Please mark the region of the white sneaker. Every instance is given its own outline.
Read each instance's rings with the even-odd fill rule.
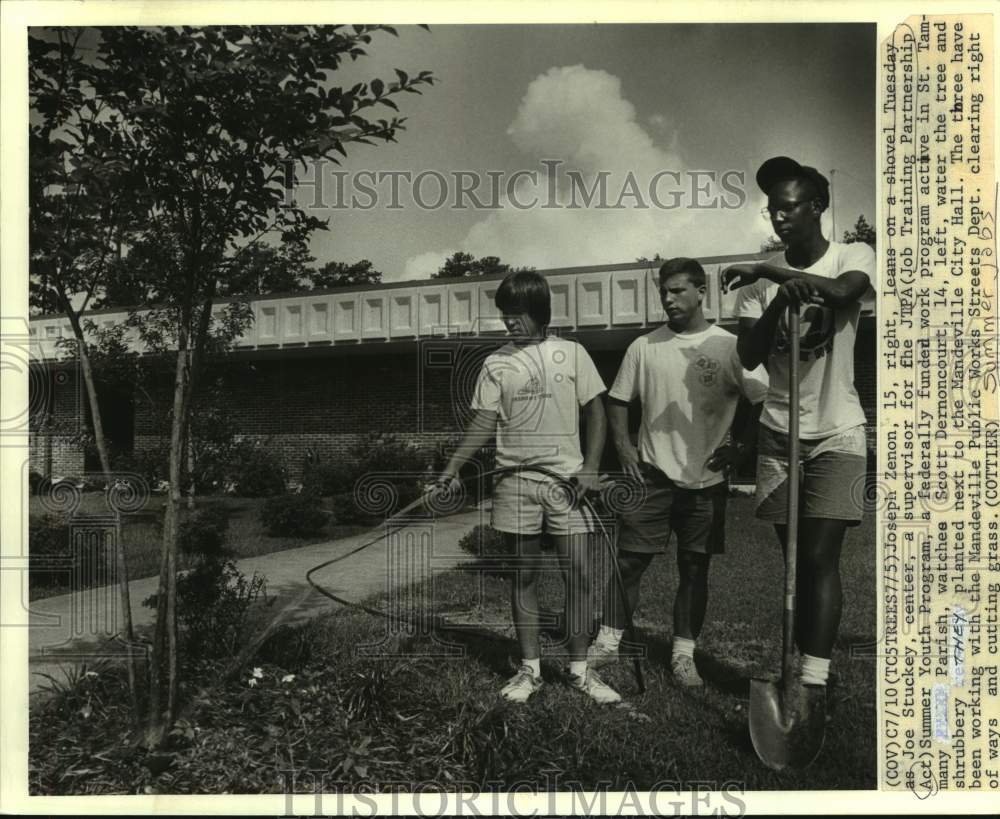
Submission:
[[[501,696],[505,699],[512,702],[525,702],[528,698],[542,687],[543,682],[540,676],[536,677],[532,669],[525,665],[520,667],[519,671],[512,677],[501,691]]]
[[[703,685],[703,681],[698,672],[693,658],[682,655],[672,659],[671,667],[674,678],[679,685],[686,687],[697,687]]]
[[[570,674],[570,681],[572,686],[588,695],[599,704],[612,704],[621,702],[621,695],[605,683],[594,669],[588,668],[585,676]]]
[[[618,647],[612,647],[604,643],[599,640],[595,640],[588,648],[587,653],[587,662],[589,667],[594,668],[599,668],[616,663],[619,659]]]

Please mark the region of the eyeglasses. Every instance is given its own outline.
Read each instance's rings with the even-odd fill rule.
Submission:
[[[801,200],[803,201],[786,204],[780,207],[776,207],[768,206],[761,209],[761,215],[767,222],[776,217],[780,214],[784,218],[788,218],[794,210],[803,204],[807,204],[810,200]]]

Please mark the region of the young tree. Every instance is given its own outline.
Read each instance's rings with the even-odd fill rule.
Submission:
[[[510,272],[533,271],[535,267],[523,267],[513,268],[495,256],[487,256],[477,259],[470,254],[459,251],[448,258],[439,270],[431,278],[469,277],[512,273]]]
[[[141,223],[133,226],[128,257],[142,260],[143,285],[159,302],[134,320],[149,347],[170,350],[174,358],[168,501],[165,511],[145,744],[160,745],[178,709],[176,579],[180,477],[198,372],[205,357],[220,350],[246,325],[246,301],[236,299],[216,317],[212,306],[219,295],[232,293],[245,254],[270,234],[299,245],[326,224],[305,212],[289,195],[295,169],[322,160],[337,161],[351,145],[393,141],[405,122],[402,117],[378,118],[379,105],[397,111],[396,99],[402,92],[417,93],[434,78],[426,71],[411,77],[399,68],[392,83],[377,78],[345,88],[335,84],[342,62],[363,57],[376,32],[396,33],[388,26],[227,26],[163,28],[109,27],[100,30],[92,77],[94,105],[99,105],[129,175],[130,189],[142,193]]]
[[[120,130],[120,118],[92,91],[99,69],[86,59],[81,44],[85,29],[59,30],[29,35],[29,259],[30,303],[33,311],[66,314],[73,334],[73,343],[63,347],[69,355],[78,357],[95,445],[109,494],[115,491],[92,359],[99,353],[86,339],[83,312],[99,300],[118,266],[122,248],[144,206],[144,192],[123,152],[125,135]],[[116,521],[116,564],[123,619],[123,634],[130,649],[134,643],[126,549],[122,539],[120,521]],[[132,704],[138,719],[140,706],[134,661],[127,663]]]

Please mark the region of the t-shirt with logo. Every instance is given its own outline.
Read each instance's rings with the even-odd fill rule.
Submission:
[[[642,408],[638,447],[642,460],[655,466],[681,487],[693,489],[705,488],[723,482],[724,474],[707,468],[707,463],[716,449],[722,445],[732,424],[740,394],[756,405],[764,400],[768,387],[767,374],[761,366],[750,373],[743,368],[738,358],[735,335],[715,325],[695,333],[676,333],[666,324],[632,342],[627,350],[609,396],[625,402],[639,398]]]
[[[800,321],[800,438],[807,439],[831,436],[863,424],[866,420],[854,382],[854,348],[861,305],[860,300],[838,309],[816,304],[802,305]],[[786,311],[781,317],[771,344],[767,368],[770,375],[770,387],[760,422],[773,430],[787,433],[789,405],[789,341]],[[857,270],[867,274],[873,288],[877,287],[875,253],[867,244],[830,242],[826,253],[809,268],[793,268],[782,253],[768,259],[768,263],[832,279],[848,271]],[[778,284],[762,278],[737,292],[736,313],[738,317],[758,319],[777,294]]]
[[[578,342],[548,336],[540,342],[520,346],[510,343],[488,356],[480,372],[471,405],[473,410],[490,410],[498,413],[496,461],[498,468],[526,464],[545,467],[565,476],[575,474],[584,465],[580,442],[579,408],[605,391],[605,386],[589,354]],[[524,472],[522,477],[543,481],[548,479],[540,473]]]

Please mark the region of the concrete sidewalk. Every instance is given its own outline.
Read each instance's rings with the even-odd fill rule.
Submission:
[[[361,551],[315,573],[312,580],[330,592],[352,602],[416,582],[431,573],[440,573],[472,559],[458,548],[458,541],[477,524],[489,524],[489,511],[478,509],[436,519],[418,520],[383,537]],[[30,604],[29,669],[29,691],[33,698],[44,693],[45,673],[63,681],[65,669],[111,655],[106,640],[122,630],[118,586],[108,586],[34,601]],[[346,538],[239,560],[235,564],[249,579],[256,571],[267,578],[267,596],[277,598],[273,606],[274,614],[282,616],[282,622],[299,622],[339,607],[337,603],[315,591],[304,576],[313,567],[343,555],[378,537],[377,530]],[[141,603],[157,591],[158,577],[133,580],[129,585],[134,629],[138,635],[150,635],[155,612]]]

